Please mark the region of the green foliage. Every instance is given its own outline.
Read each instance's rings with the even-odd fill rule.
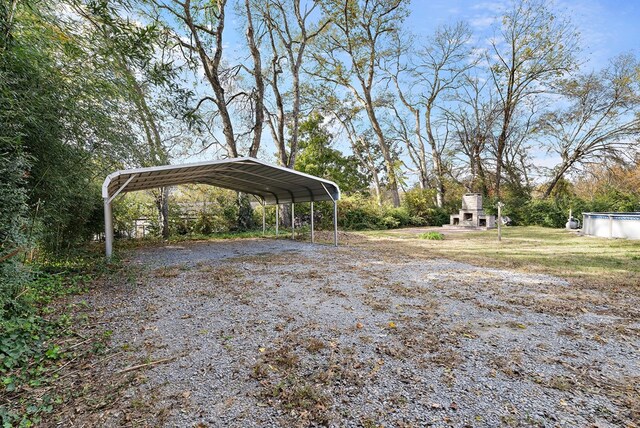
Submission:
[[[420,239],[433,240],[443,240],[445,236],[441,233],[432,231],[430,232],[423,233],[418,236]]]
[[[59,404],[61,398],[45,394],[36,400],[24,395],[25,392],[50,383],[62,360],[74,358],[62,345],[62,341],[69,333],[74,321],[65,313],[54,314],[48,306],[52,301],[59,297],[84,291],[91,280],[105,272],[105,266],[101,255],[84,254],[63,259],[50,260],[33,267],[32,280],[22,282],[22,291],[16,301],[17,305],[5,306],[0,318],[0,398],[12,398],[0,404],[0,423],[4,426],[28,426],[39,423],[44,415],[51,412],[55,404]],[[18,400],[14,395],[19,393],[23,394]]]
[[[339,225],[345,229],[354,230],[362,230],[383,228],[383,221],[384,213],[383,209],[376,204],[372,198],[366,198],[361,195],[354,195],[342,198],[339,202],[338,219]]]
[[[172,232],[182,235],[194,234],[203,235],[228,232],[237,229],[240,208],[236,192],[203,185],[182,186],[174,192],[171,205],[173,209],[170,213],[170,222],[172,226]],[[253,212],[248,212],[244,214],[253,216]],[[250,224],[254,222],[252,217]]]
[[[403,200],[403,205],[413,220],[409,223],[416,225],[441,226],[449,223],[449,210],[435,206],[435,189],[423,189],[415,188],[405,192]]]
[[[322,125],[324,117],[314,111],[300,126],[299,146],[300,150],[295,165],[295,169],[302,172],[334,181],[340,188],[342,193],[366,192],[369,186],[370,177],[361,170],[358,160],[353,156],[346,156],[340,151],[332,148],[332,136]]]
[[[252,229],[256,226],[253,221],[253,209],[251,206],[250,200],[251,196],[248,194],[243,193],[239,193],[237,200],[238,207],[237,228],[240,231],[247,231]]]
[[[28,237],[25,228],[27,221],[27,196],[23,178],[28,168],[23,156],[18,152],[0,152],[0,320],[11,314],[24,312],[26,308],[24,302],[20,297],[23,292],[25,283],[29,277],[28,272],[16,258],[23,253],[26,247]]]
[[[520,210],[519,219],[519,223],[525,225],[534,225],[548,227],[563,227],[568,217],[568,209],[565,211],[561,205],[555,200],[546,200],[534,199],[528,203]]]
[[[512,225],[531,226],[538,226],[560,228],[565,227],[570,209],[575,218],[582,220],[582,212],[632,212],[640,209],[640,194],[609,186],[599,189],[589,201],[576,196],[571,185],[565,181],[560,181],[550,196],[546,199],[532,198],[528,193],[507,193],[502,200],[505,204],[502,215],[508,216],[512,221]],[[486,198],[484,206],[486,212],[497,215],[496,205],[497,201],[493,198]]]
[[[90,70],[94,56],[87,54],[72,32],[65,28],[45,4],[18,2],[7,42],[0,54],[0,157],[10,157],[11,164],[20,169],[21,184],[14,181],[15,203],[22,203],[19,194],[28,195],[27,202],[31,209],[29,232],[32,240],[53,251],[69,247],[93,234],[101,207],[99,188],[94,179],[101,166],[122,152],[122,141],[130,141],[133,134],[127,124],[118,120],[116,103],[110,103],[117,95],[116,87],[103,70]]]
[[[344,197],[339,202],[339,226],[345,229],[352,230],[389,229],[408,226],[421,226],[425,224],[425,220],[422,217],[414,215],[404,206],[395,208],[389,205],[379,206],[373,197],[358,194]],[[331,214],[328,213],[329,220]]]

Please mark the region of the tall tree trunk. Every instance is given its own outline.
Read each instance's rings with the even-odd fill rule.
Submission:
[[[289,204],[282,204],[280,209],[279,212],[280,220],[280,224],[284,227],[291,227],[291,205]]]
[[[169,210],[168,206],[169,200],[169,187],[162,187],[155,195],[155,203],[158,214],[158,222],[161,228],[161,235],[163,239],[168,239],[170,235],[169,222]]]
[[[433,134],[431,120],[431,105],[429,104],[426,109],[425,114],[425,121],[427,136],[431,149],[434,167],[436,190],[436,205],[441,209],[444,205],[445,190],[444,183],[444,168],[440,151],[439,152],[435,138]]]
[[[382,130],[376,117],[370,93],[365,90],[365,107],[380,148],[385,162],[385,167],[388,180],[388,189],[391,194],[393,206],[398,208],[400,205],[400,201],[397,178],[395,169],[394,160],[389,146],[387,143]]]
[[[256,157],[260,146],[264,119],[264,93],[265,91],[260,51],[256,43],[251,9],[249,0],[245,0],[245,7],[247,15],[247,20],[248,24],[246,34],[248,45],[253,61],[253,68],[252,72],[255,82],[255,89],[253,94],[254,102],[254,107],[253,140],[249,150],[249,156]]]
[[[253,219],[253,210],[251,206],[250,195],[242,192],[237,192],[238,214],[238,230],[245,231],[252,230],[255,226]]]

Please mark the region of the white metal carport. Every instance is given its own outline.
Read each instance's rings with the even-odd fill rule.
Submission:
[[[278,208],[281,203],[292,203],[291,217],[293,226],[294,212],[294,204],[300,202],[311,202],[311,238],[314,243],[313,205],[314,201],[332,201],[334,208],[334,245],[338,245],[337,226],[337,202],[340,197],[340,189],[334,182],[286,168],[270,164],[251,157],[243,157],[230,159],[178,165],[171,165],[123,170],[117,171],[107,176],[102,187],[102,195],[104,202],[106,256],[111,257],[113,246],[113,225],[111,204],[120,193],[184,184],[206,184],[251,194],[258,198],[263,206],[263,230],[265,230],[265,221],[264,206],[268,204],[276,204],[276,235],[278,232]]]

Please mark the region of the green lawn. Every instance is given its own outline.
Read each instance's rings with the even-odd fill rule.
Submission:
[[[552,274],[570,279],[583,280],[604,285],[640,285],[640,241],[617,239],[613,240],[583,236],[561,229],[554,229],[538,227],[504,227],[501,241],[497,241],[497,230],[466,232],[449,232],[445,229],[437,230],[445,235],[445,239],[440,241],[420,239],[419,234],[425,232],[414,229],[407,229],[363,232],[368,242],[384,240],[398,250],[417,256],[440,257],[463,261],[478,265],[512,268],[522,270]]]

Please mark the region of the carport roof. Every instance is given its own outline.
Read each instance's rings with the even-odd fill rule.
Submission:
[[[102,197],[109,200],[120,193],[184,184],[206,184],[238,191],[259,196],[266,204],[337,200],[341,197],[339,188],[334,182],[286,168],[270,164],[251,157],[237,158],[178,165],[171,165],[123,170],[117,171],[106,177],[102,189]]]

